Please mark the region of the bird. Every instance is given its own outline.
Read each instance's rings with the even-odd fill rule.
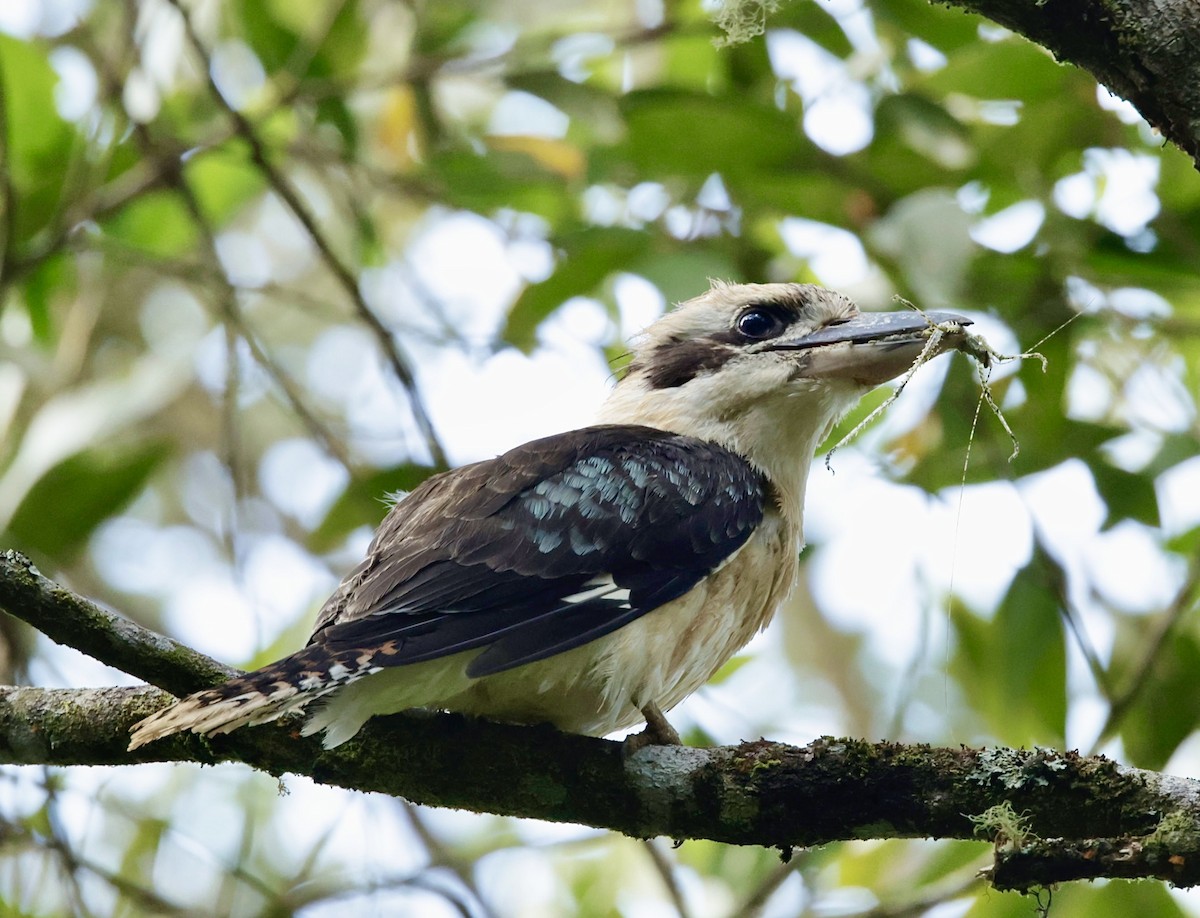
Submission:
[[[834,426],[867,391],[906,372],[922,354],[930,358],[963,342],[970,319],[948,312],[862,312],[850,298],[821,286],[795,283],[739,284],[711,281],[709,290],[665,313],[633,342],[631,359],[591,426],[532,440],[495,457],[433,475],[390,507],[360,562],[322,606],[307,647],[257,670],[187,697],[133,725],[129,750],[184,730],[214,736],[307,709],[302,735],[320,734],[328,749],[350,740],[372,716],[421,707],[599,736],[646,724],[651,741],[677,741],[663,713],[698,689],[766,624],[795,587],[803,538],[803,508],[811,459]],[[931,354],[928,346],[934,327],[942,331]]]

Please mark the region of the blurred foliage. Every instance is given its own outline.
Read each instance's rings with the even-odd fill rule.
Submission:
[[[998,365],[993,385],[1021,451],[986,411],[974,422],[980,382],[958,357],[918,419],[873,428],[858,448],[896,494],[919,488],[931,506],[1010,481],[1032,543],[993,603],[965,601],[909,572],[924,612],[902,626],[923,648],[907,668],[835,610],[810,573],[775,635],[787,661],[751,651],[681,715],[689,736],[728,742],[762,733],[802,741],[818,730],[922,741],[1101,746],[1134,766],[1196,765],[1198,514],[1196,394],[1200,381],[1200,185],[1191,163],[1085,75],[987,22],[919,0],[787,4],[770,16],[767,37],[721,49],[699,2],[538,4],[524,0],[59,3],[44,0],[0,24],[0,401],[0,538],[76,589],[209,649],[242,635],[239,663],[287,649],[382,514],[384,494],[416,486],[440,451],[420,434],[423,414],[448,438],[443,406],[479,398],[461,367],[526,366],[536,380],[499,413],[536,422],[559,386],[541,361],[572,335],[609,361],[648,315],[643,302],[673,302],[704,290],[705,278],[826,282],[879,310],[897,294],[927,307],[965,310],[1048,358]],[[138,769],[130,774],[4,772],[0,912],[19,914],[339,914],[349,907],[441,914],[873,914],[1031,914],[1033,902],[983,891],[974,877],[988,845],[905,841],[827,846],[781,865],[773,852],[691,842],[676,851],[585,831],[436,813],[305,786],[279,797],[276,782],[241,770]],[[1055,891],[1054,916],[1200,914],[1200,907],[1158,885],[1109,883]],[[116,678],[5,630],[4,668],[47,683]],[[501,450],[486,398],[454,444],[456,461]],[[1068,470],[1092,492],[1091,504],[1041,506],[1037,482]],[[892,549],[814,532],[811,568],[843,544],[869,567]],[[872,512],[846,525],[864,536],[884,522]],[[884,399],[880,392],[843,423],[842,434]],[[908,613],[875,608],[879,628]]]

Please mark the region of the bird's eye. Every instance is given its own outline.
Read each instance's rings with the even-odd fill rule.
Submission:
[[[783,332],[787,325],[779,314],[771,310],[759,307],[751,307],[740,314],[736,321],[736,330],[744,337],[751,340],[765,340],[777,336]]]

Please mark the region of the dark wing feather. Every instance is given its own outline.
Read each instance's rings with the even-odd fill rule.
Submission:
[[[559,653],[593,640],[686,593],[744,543],[763,517],[765,481],[743,458],[714,444],[646,427],[613,425],[582,429],[525,444],[499,457],[431,478],[389,512],[363,563],[345,581],[323,609],[311,641],[335,650],[394,642],[398,652],[386,659],[393,665],[413,663],[486,646],[468,669],[473,677],[498,672]]]

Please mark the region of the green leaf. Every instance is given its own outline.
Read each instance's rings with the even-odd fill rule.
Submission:
[[[510,311],[502,336],[504,340],[525,351],[531,350],[536,342],[536,330],[541,321],[570,297],[590,294],[604,280],[646,252],[651,239],[648,233],[621,228],[591,227],[561,237],[555,241],[564,254],[555,271],[545,280],[526,288]]]
[[[166,258],[177,256],[191,248],[197,242],[198,233],[189,213],[174,191],[162,190],[147,193],[135,199],[101,224],[112,238],[152,256]]]
[[[0,82],[7,133],[4,139],[4,165],[16,200],[7,203],[12,209],[13,236],[9,245],[20,245],[56,221],[73,159],[72,152],[77,141],[76,133],[58,114],[54,93],[58,78],[47,58],[44,47],[0,34]]]
[[[971,704],[986,718],[990,730],[1004,745],[1060,745],[1064,742],[1067,710],[1066,677],[1066,646],[1057,597],[1046,573],[1057,567],[1039,546],[1030,564],[1015,577],[1006,596],[990,621],[965,612],[953,620],[960,640],[951,667]]]
[[[297,32],[281,23],[270,7],[259,0],[230,0],[224,11],[226,16],[236,19],[242,36],[270,76],[286,66],[294,54],[301,39]]]
[[[642,258],[630,264],[628,270],[647,279],[660,290],[668,304],[675,304],[703,293],[707,287],[707,278],[733,280],[739,277],[739,271],[730,255],[712,246],[690,246],[684,249],[666,254],[648,253]]]
[[[1178,747],[1195,729],[1200,720],[1200,685],[1195,676],[1200,670],[1200,645],[1195,634],[1178,628],[1165,641],[1145,677],[1143,684],[1121,723],[1120,732],[1126,758],[1131,764],[1150,769],[1161,769]],[[1114,684],[1122,691],[1127,691],[1135,667],[1140,665],[1149,638],[1141,619],[1122,618],[1114,645],[1116,649],[1110,669]]]
[[[356,2],[341,3],[332,21],[327,24],[321,21],[320,7],[303,4],[264,3],[259,0],[231,0],[226,9],[227,16],[235,17],[241,25],[241,33],[269,75],[288,70],[289,78],[297,80],[329,80],[341,77],[353,77],[366,49],[367,29]],[[315,111],[317,123],[330,125],[341,135],[348,151],[356,151],[358,142],[358,125],[342,97],[328,94],[317,101]],[[323,29],[319,35],[309,34],[315,25]]]
[[[260,194],[265,187],[265,180],[261,171],[250,161],[247,150],[240,144],[227,144],[188,159],[185,165],[185,177],[207,219],[216,227],[220,227]]]
[[[543,216],[555,224],[574,207],[573,202],[568,196],[566,183],[560,175],[544,167],[533,157],[524,153],[499,150],[493,150],[485,156],[457,151],[435,155],[428,164],[428,175],[436,185],[445,203],[487,215],[500,209],[519,210]]]
[[[23,284],[25,305],[35,340],[44,345],[52,342],[55,338],[54,315],[54,304],[60,300],[68,300],[75,294],[76,270],[75,261],[60,253],[43,260],[26,277]]]
[[[979,24],[984,21],[978,16],[963,13],[962,9],[950,9],[927,4],[899,2],[878,4],[872,7],[872,15],[877,18],[879,29],[898,43],[914,36],[944,52],[949,52],[973,45],[979,41]]]
[[[811,145],[804,139],[792,114],[734,96],[717,98],[706,94],[661,89],[632,92],[620,101],[627,128],[626,140],[614,150],[647,177],[680,175],[702,180],[715,172],[729,177],[799,168],[814,156]],[[727,138],[717,143],[714,138]]]
[[[1099,457],[1088,463],[1097,489],[1107,507],[1106,528],[1123,519],[1132,519],[1153,527],[1160,526],[1157,496],[1153,480],[1145,474],[1128,472],[1113,466]]]
[[[315,552],[331,551],[351,532],[361,526],[376,527],[386,513],[389,499],[399,493],[411,491],[435,471],[427,466],[406,464],[376,472],[365,477],[355,479],[332,506],[322,521],[309,537],[309,545]]]
[[[1018,99],[1026,102],[1053,97],[1062,92],[1067,76],[1066,69],[1057,63],[1046,50],[1022,38],[1015,37],[997,42],[978,42],[954,55],[945,67],[926,76],[921,82],[924,88],[939,94],[951,92],[969,95],[981,99]]]
[[[8,530],[20,546],[57,561],[67,560],[78,553],[98,526],[121,509],[140,492],[151,475],[170,454],[170,447],[162,441],[134,446],[108,447],[84,451],[67,458],[51,469],[28,491],[11,519]]]

